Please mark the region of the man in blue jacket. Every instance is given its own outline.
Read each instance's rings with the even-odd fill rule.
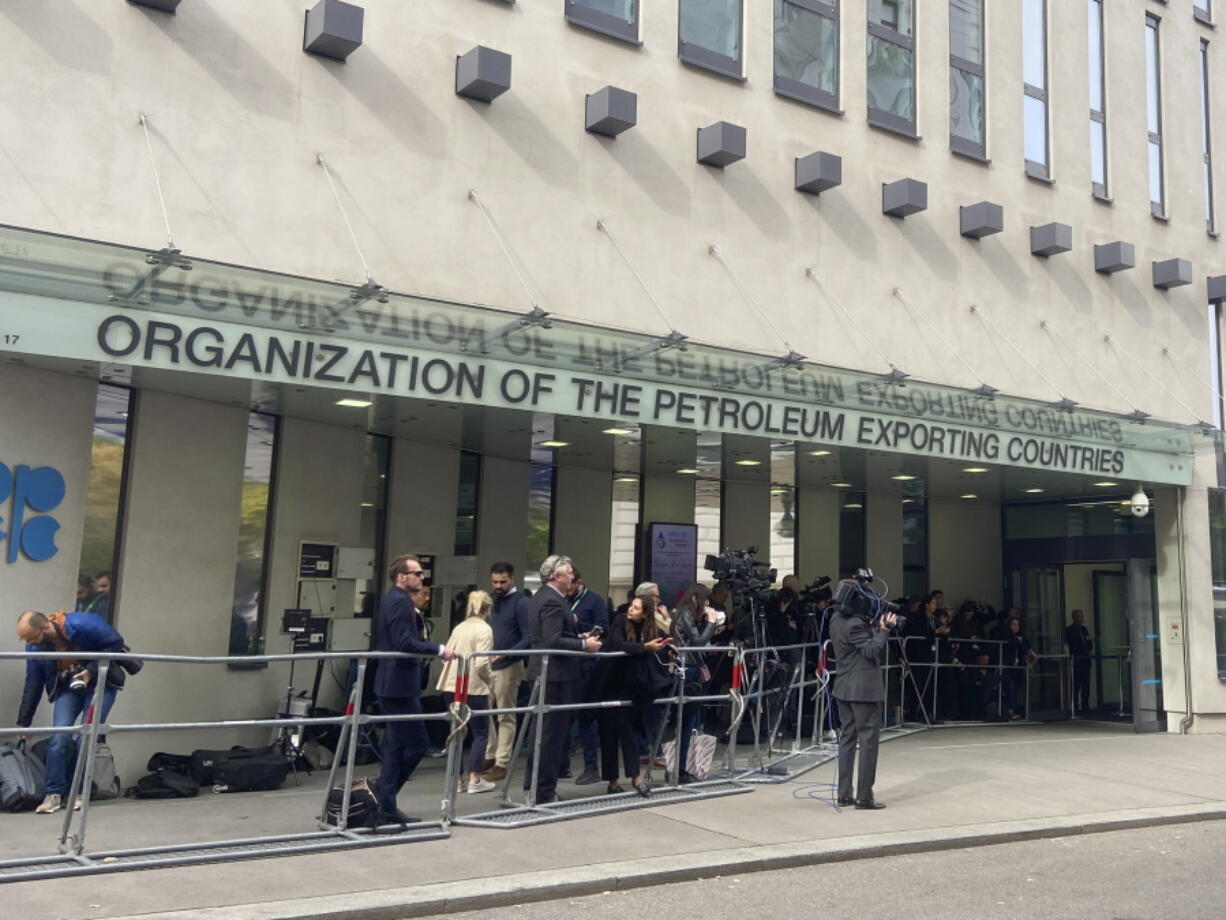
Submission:
[[[490,570],[493,604],[489,622],[493,632],[493,648],[502,651],[512,651],[530,648],[531,642],[529,615],[532,603],[514,584],[514,566],[508,562],[495,562]],[[527,694],[520,690],[530,690],[530,686],[523,683],[524,657],[505,655],[491,658],[493,708],[513,708],[528,704]],[[491,733],[486,756],[495,762],[486,775],[492,781],[500,781],[506,777],[513,751],[518,719],[514,713],[496,715],[497,732]]]
[[[82,659],[81,652],[125,652],[124,638],[99,615],[82,612],[45,614],[30,610],[19,616],[16,632],[30,652],[63,652],[63,659],[32,659],[27,661],[26,678],[17,721],[19,727],[30,727],[43,692],[54,705],[52,724],[56,727],[72,726],[96,697],[98,670],[95,664]],[[45,799],[34,811],[39,814],[51,814],[61,809],[75,768],[79,743],[78,736],[68,733],[56,733],[49,740],[45,766]],[[124,679],[124,672],[118,663],[111,663],[106,686],[102,690],[102,703],[96,717],[104,724]]]
[[[445,661],[454,658],[454,653],[444,645],[428,642],[422,638],[422,620],[409,595],[422,586],[424,575],[420,560],[416,555],[406,554],[393,559],[388,573],[393,585],[381,602],[375,628],[375,651],[441,656]],[[374,789],[387,820],[405,822],[417,820],[401,812],[397,806],[397,795],[429,748],[428,736],[424,723],[418,720],[385,722],[381,768]],[[421,714],[422,669],[429,666],[422,658],[380,659],[373,687],[384,716]]]

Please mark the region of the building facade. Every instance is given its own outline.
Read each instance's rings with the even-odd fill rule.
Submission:
[[[286,651],[280,612],[304,608],[332,619],[335,647],[362,640],[382,561],[407,550],[435,557],[434,628],[446,634],[451,596],[504,558],[529,571],[550,549],[573,555],[591,589],[616,596],[655,569],[684,578],[703,554],[748,547],[804,580],[870,565],[895,594],[926,589],[1024,607],[1028,629],[1054,660],[1070,609],[1086,607],[1100,643],[1097,698],[1151,728],[1226,731],[1226,621],[1215,615],[1215,583],[1226,584],[1219,494],[1220,302],[1226,295],[1218,216],[1225,69],[1209,0],[1090,2],[938,0],[378,0],[304,8],[295,2],[43,2],[4,4],[0,134],[0,462],[10,471],[0,592],[9,610],[72,608],[77,574],[113,576],[106,610],[134,648],[187,655]],[[285,692],[279,667],[188,672],[152,666],[121,700],[123,720],[269,715]],[[1133,518],[1127,503],[1140,488],[1153,503],[1148,518]],[[21,675],[6,669],[0,684],[14,702]]]

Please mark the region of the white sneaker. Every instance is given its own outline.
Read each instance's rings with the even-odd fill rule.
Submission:
[[[492,791],[497,788],[497,784],[491,781],[482,778],[476,782],[470,782],[467,791],[468,794],[478,794]]]
[[[83,796],[77,796],[73,807],[75,811],[80,811],[82,807],[83,800]]]
[[[44,799],[35,809],[35,814],[50,814],[61,810],[63,806],[62,800],[62,796],[57,794],[49,794]]]

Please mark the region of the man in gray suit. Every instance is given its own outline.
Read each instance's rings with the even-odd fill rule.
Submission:
[[[830,632],[837,664],[834,688],[840,719],[838,769],[838,805],[870,810],[884,808],[873,796],[884,695],[879,658],[886,646],[889,631],[896,623],[894,613],[886,613],[876,624],[870,625],[867,613],[841,605],[831,621]],[[854,799],[852,782],[858,741],[859,748],[859,773]]]

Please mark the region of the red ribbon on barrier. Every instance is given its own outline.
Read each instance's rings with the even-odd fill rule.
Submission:
[[[469,681],[469,675],[464,674],[457,676],[454,698],[455,703],[467,704]]]
[[[94,704],[91,703],[87,710],[83,725],[84,724],[91,724],[94,720],[94,715],[95,709]]]
[[[733,690],[739,690],[742,683],[742,665],[739,663],[734,663],[732,671],[732,679],[731,686]]]
[[[816,674],[820,676],[825,674],[828,666],[828,659],[829,655],[828,650],[823,650],[818,662],[816,669]]]
[[[347,717],[352,715],[354,711],[354,703],[351,701],[347,703],[344,715]]]

